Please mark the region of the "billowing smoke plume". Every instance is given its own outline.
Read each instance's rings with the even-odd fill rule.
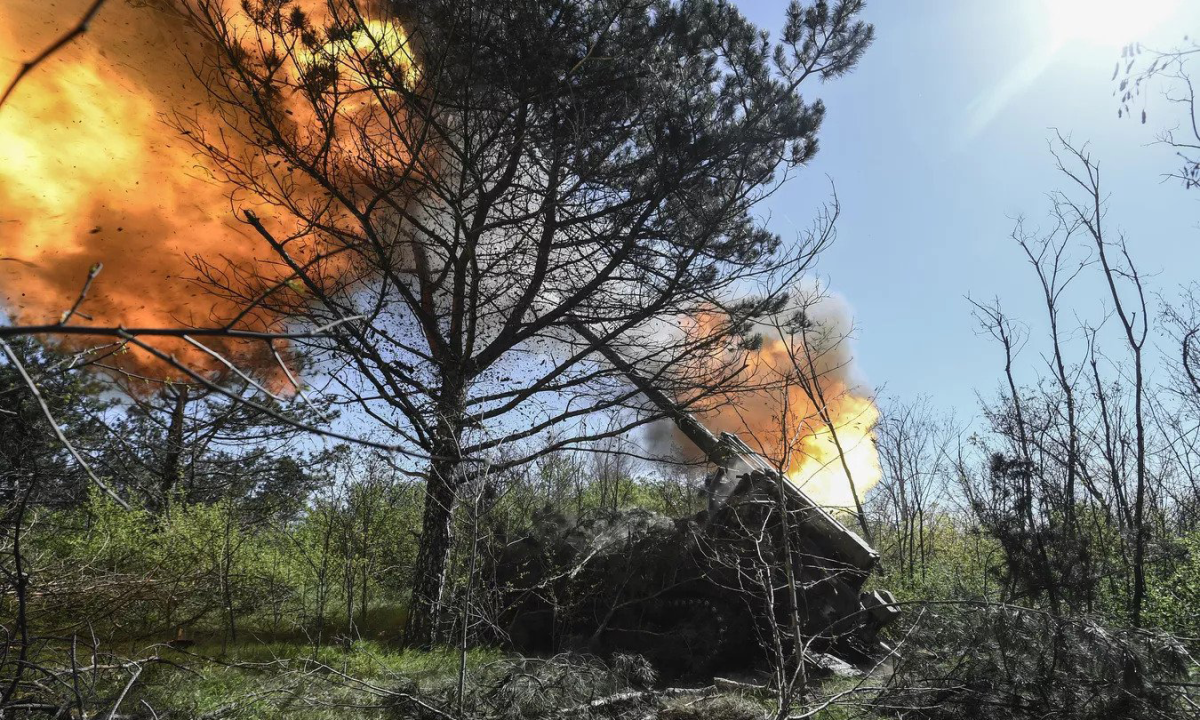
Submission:
[[[771,461],[787,469],[788,478],[818,502],[831,507],[854,509],[856,505],[851,482],[858,499],[879,481],[881,472],[871,431],[879,416],[870,391],[857,373],[849,342],[852,326],[849,310],[841,299],[813,288],[772,322],[754,328],[761,339],[760,348],[735,352],[722,351],[712,359],[713,365],[746,366],[728,392],[693,406],[700,420],[715,432],[734,432]],[[663,448],[669,434],[669,444],[686,455],[694,449],[677,429],[665,434],[661,424],[651,433],[651,441]]]

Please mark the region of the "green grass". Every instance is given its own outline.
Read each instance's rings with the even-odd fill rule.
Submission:
[[[212,714],[230,720],[252,719],[342,720],[396,717],[380,691],[417,687],[427,692],[450,686],[456,678],[459,659],[457,653],[447,648],[432,651],[398,650],[376,641],[359,641],[348,648],[327,646],[315,651],[312,646],[278,641],[265,643],[247,642],[221,648],[220,643],[200,643],[185,653],[166,652],[164,656],[180,663],[183,667],[158,665],[147,671],[133,701],[147,703],[161,714],[169,708],[171,717],[200,717]],[[471,650],[468,655],[469,670],[502,657],[496,650]]]
[[[248,621],[239,631],[238,643],[225,642],[218,627],[192,628],[185,634],[196,643],[185,650],[174,650],[161,642],[126,640],[107,644],[105,650],[121,658],[143,658],[157,654],[168,662],[147,665],[121,707],[123,713],[146,717],[228,720],[384,720],[411,716],[412,707],[389,707],[394,691],[414,692],[426,698],[454,698],[460,656],[451,647],[422,651],[397,647],[396,609],[383,606],[369,614],[365,628],[378,628],[380,640],[363,633],[364,638],[346,645],[334,623],[325,623],[327,641],[317,647],[302,631],[270,633]],[[757,720],[770,714],[772,703],[768,696],[751,696],[733,693],[711,698],[680,698],[664,702],[659,716],[664,720]],[[474,692],[490,692],[491,683],[510,672],[507,655],[495,649],[473,649],[467,654],[470,679],[483,683]],[[859,720],[876,717],[857,704],[867,698],[858,694],[847,698],[848,706],[832,706],[817,713],[817,720]],[[94,696],[96,708],[111,704],[130,676],[126,670],[102,675],[103,688]],[[829,679],[806,702],[810,703],[851,687],[853,680]],[[58,668],[69,664],[69,657],[47,646],[42,661]]]
[[[157,665],[143,676],[144,682],[131,698],[134,703],[146,702],[164,717],[218,717],[224,720],[382,720],[406,716],[400,709],[386,707],[387,701],[369,687],[347,682],[340,673],[384,690],[415,689],[435,694],[453,687],[458,667],[458,654],[450,648],[431,651],[399,650],[375,641],[361,641],[350,647],[325,647],[314,653],[312,646],[285,642],[243,643],[227,647],[222,655],[219,644],[200,644],[178,658],[188,669]],[[735,693],[701,700],[681,698],[665,702],[660,717],[666,720],[756,720],[770,714],[770,698],[742,696]],[[876,717],[856,703],[864,697],[848,697],[848,705],[834,705],[817,713],[817,720],[859,720]],[[473,672],[504,657],[498,650],[476,650],[468,654],[468,669]],[[855,684],[852,680],[829,680],[822,684],[819,695],[828,697]]]

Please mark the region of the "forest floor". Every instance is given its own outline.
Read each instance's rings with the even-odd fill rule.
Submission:
[[[236,644],[204,642],[180,651],[170,649],[157,653],[165,662],[155,664],[134,697],[140,705],[167,711],[170,717],[241,720],[252,719],[341,720],[396,717],[397,693],[436,696],[455,685],[461,657],[452,650],[423,651],[395,649],[374,641],[359,641],[348,647],[328,646],[317,649],[303,643],[249,641]],[[468,673],[486,663],[496,661],[501,655],[488,651],[470,651],[467,660]]]
[[[770,696],[730,682],[673,684],[670,689],[644,690],[615,664],[606,665],[582,657],[525,658],[490,650],[471,650],[466,657],[466,683],[462,711],[457,704],[461,655],[453,649],[427,651],[399,650],[374,641],[361,641],[349,646],[315,648],[299,643],[247,641],[239,644],[202,643],[180,650],[157,646],[140,655],[159,659],[146,664],[122,708],[127,717],[184,718],[203,720],[364,720],[404,718],[448,719],[461,717],[505,720],[530,717],[635,718],[642,720],[754,720],[765,717],[773,705]],[[819,720],[837,720],[850,716],[846,707],[829,707],[814,716]],[[848,681],[829,679],[819,693],[826,697],[836,694]],[[852,715],[862,719],[864,710],[858,707]]]

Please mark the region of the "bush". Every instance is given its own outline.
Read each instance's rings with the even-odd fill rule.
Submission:
[[[1031,720],[1051,717],[1072,720],[1183,717],[1184,698],[1180,698],[1178,681],[1186,678],[1189,658],[1180,644],[1170,636],[1142,631],[1108,629],[1089,620],[1058,618],[1047,613],[1013,606],[977,604],[928,607],[910,614],[912,624],[894,675],[876,702],[877,708],[910,718],[955,719],[969,716],[981,720]]]
[[[30,527],[28,544],[34,585],[48,590],[31,595],[30,622],[37,632],[62,635],[94,631],[110,639],[173,639],[178,629],[202,639],[216,635],[232,640],[244,631],[261,638],[288,638],[319,643],[337,636],[347,641],[360,638],[389,639],[399,633],[405,611],[402,592],[396,589],[388,559],[406,554],[397,548],[406,525],[393,507],[382,507],[364,524],[359,507],[328,503],[314,505],[300,519],[283,526],[258,522],[231,498],[209,503],[174,503],[169,514],[158,515],[137,507],[127,511],[99,494],[81,507],[47,513]]]
[[[1200,638],[1200,532],[1194,532],[1181,538],[1163,553],[1171,560],[1148,576],[1147,598],[1147,619],[1153,625],[1171,633],[1190,638]]]

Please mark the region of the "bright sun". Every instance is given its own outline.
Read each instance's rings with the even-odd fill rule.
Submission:
[[[1098,45],[1117,46],[1138,40],[1170,18],[1180,0],[1140,0],[1134,3],[1127,0],[1042,0],[1055,45],[1066,44],[1073,41],[1081,41]]]

